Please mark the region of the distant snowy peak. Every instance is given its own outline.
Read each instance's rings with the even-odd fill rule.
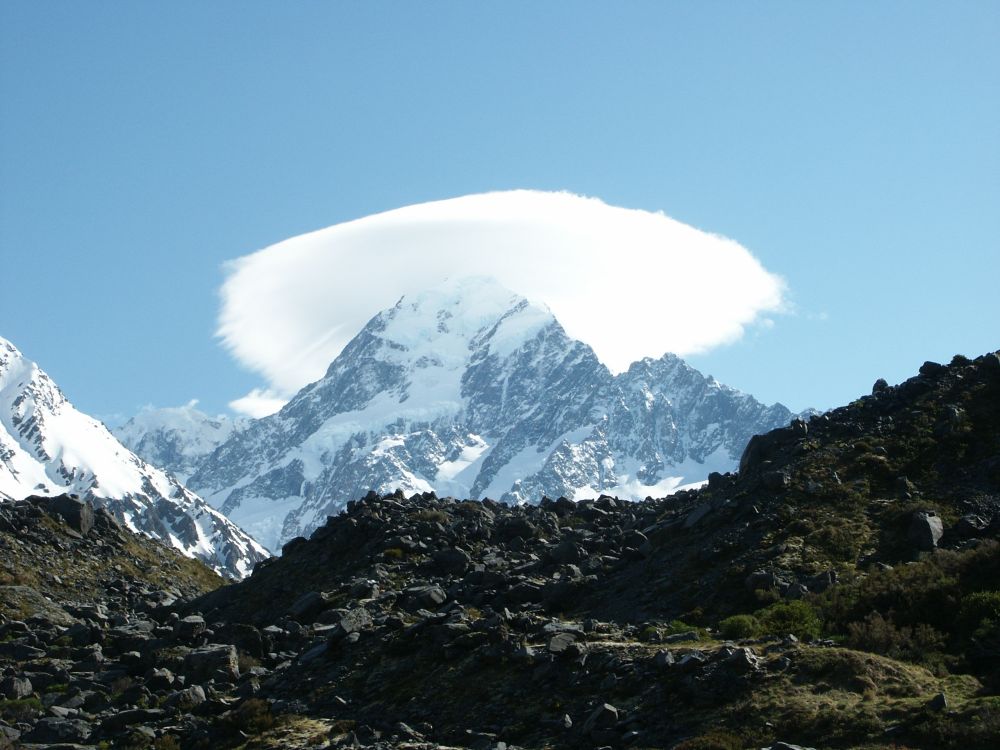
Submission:
[[[125,446],[151,464],[167,471],[183,483],[187,480],[204,458],[234,434],[247,428],[251,420],[244,417],[233,418],[225,415],[212,417],[197,409],[197,401],[193,400],[184,406],[161,408],[145,408],[123,425],[112,431]]]
[[[102,423],[76,410],[48,375],[7,340],[0,338],[0,499],[20,499],[28,495],[72,493],[103,506],[134,531],[140,531],[192,557],[198,557],[219,572],[238,578],[249,574],[254,564],[268,553],[238,527],[173,478],[140,459],[121,444]]]
[[[710,472],[733,469],[750,435],[787,423],[792,414],[780,404],[770,407],[702,375],[674,355],[640,361],[615,377],[587,345],[569,337],[550,311],[487,279],[458,279],[401,301],[371,319],[330,365],[324,377],[300,390],[278,413],[256,421],[220,445],[190,478],[190,485],[274,551],[292,536],[309,532],[348,501],[369,491],[435,492],[463,497],[491,497],[514,502],[537,502],[543,494],[581,498],[604,492],[630,497],[666,494],[679,487],[704,480]]]

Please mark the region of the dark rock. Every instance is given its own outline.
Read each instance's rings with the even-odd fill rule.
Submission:
[[[341,638],[368,628],[372,625],[372,618],[368,611],[362,607],[356,607],[356,608],[344,610],[336,610],[336,616],[331,624],[335,626],[335,630],[330,635],[335,638]]]
[[[934,511],[918,511],[912,515],[908,531],[908,539],[918,550],[929,551],[934,549],[943,535],[943,525],[941,520]]]
[[[657,652],[653,659],[654,666],[663,669],[674,665],[675,661],[673,653],[667,650],[663,650],[658,652]]]
[[[306,620],[323,611],[329,606],[329,602],[326,596],[318,592],[312,591],[301,596],[290,606],[288,611],[291,616],[297,620]]]
[[[94,506],[88,502],[83,502],[70,495],[64,494],[49,499],[47,505],[49,511],[61,517],[69,527],[84,535],[88,534],[94,525]]]
[[[421,586],[416,586],[405,589],[404,594],[404,601],[412,607],[428,609],[435,609],[442,604],[448,599],[448,595],[440,586],[434,585],[425,585]]]
[[[777,470],[769,471],[763,473],[761,478],[764,485],[768,490],[777,491],[784,489],[789,486],[790,482],[789,474],[785,471]]]
[[[81,719],[48,717],[40,719],[30,731],[22,735],[21,739],[27,742],[52,744],[59,743],[84,743],[89,739],[93,731],[92,725]]]
[[[211,679],[219,672],[234,680],[239,677],[238,659],[235,647],[228,644],[211,644],[193,650],[186,655],[184,661],[185,674],[195,680],[204,680]]]
[[[199,685],[194,685],[183,690],[177,691],[167,698],[166,705],[169,707],[187,711],[194,707],[205,703],[207,699],[204,689]]]
[[[162,709],[157,708],[143,709],[140,708],[116,712],[103,720],[101,727],[102,731],[118,731],[130,726],[137,724],[151,723],[158,721],[166,716],[166,712]]]
[[[711,504],[706,502],[697,506],[686,516],[683,524],[684,528],[691,528],[700,522],[712,509]]]
[[[585,722],[582,729],[584,734],[588,734],[595,730],[611,728],[617,723],[619,716],[618,709],[612,705],[607,703],[602,703],[594,709]]]
[[[559,655],[564,654],[568,649],[576,643],[576,636],[571,633],[564,632],[558,633],[550,638],[547,646],[548,652]]]
[[[29,679],[17,677],[5,677],[0,683],[0,691],[7,699],[14,700],[18,700],[30,696],[33,691],[33,686]]]
[[[935,695],[927,704],[927,709],[934,711],[945,711],[948,707],[948,703],[946,695],[942,692]]]
[[[921,376],[934,377],[944,373],[948,368],[944,365],[931,361],[925,361],[918,371]]]
[[[174,625],[173,631],[175,636],[183,640],[189,641],[193,640],[206,631],[207,625],[203,617],[199,615],[191,615],[178,620]]]
[[[471,558],[467,552],[460,548],[450,548],[434,552],[432,558],[435,568],[442,573],[460,575],[465,573],[471,563]]]

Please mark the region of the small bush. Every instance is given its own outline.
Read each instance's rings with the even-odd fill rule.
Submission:
[[[822,624],[816,610],[809,604],[800,600],[776,603],[756,613],[757,618],[761,624],[761,630],[769,634],[780,635],[792,634],[801,639],[812,639],[819,636]]]
[[[752,615],[737,615],[724,619],[719,624],[719,630],[723,638],[730,640],[752,638],[759,634],[761,625],[759,621]]]
[[[450,519],[448,513],[442,510],[432,509],[425,509],[412,514],[412,518],[418,521],[422,521],[445,524],[449,523]]]
[[[853,648],[882,654],[895,658],[902,658],[914,661],[922,662],[931,654],[939,651],[945,646],[945,636],[923,622],[912,628],[908,626],[897,627],[892,620],[884,617],[881,613],[872,612],[862,621],[849,623],[847,643]]]
[[[976,630],[984,620],[1000,621],[1000,591],[980,591],[968,595],[962,598],[960,612],[960,620],[968,630]]]
[[[231,715],[231,722],[236,729],[250,735],[258,735],[273,727],[276,721],[271,711],[270,704],[265,700],[254,698],[250,698],[243,702]]]
[[[9,721],[17,722],[21,721],[25,721],[38,714],[43,710],[43,706],[39,699],[34,697],[12,700],[0,700],[0,716]]]

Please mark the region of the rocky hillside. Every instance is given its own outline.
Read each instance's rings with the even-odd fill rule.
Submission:
[[[694,370],[674,355],[636,363],[615,377],[586,344],[570,338],[550,311],[486,279],[461,279],[401,301],[373,318],[331,364],[324,378],[302,389],[282,410],[233,435],[202,462],[188,484],[274,552],[293,536],[308,534],[368,490],[414,492],[537,503],[543,494],[577,499],[607,493],[635,499],[666,494],[683,485],[702,482],[711,471],[732,470],[751,435],[788,423],[793,414],[779,404],[767,406]]]
[[[608,496],[578,503],[551,498],[534,507],[371,492],[305,538],[296,538],[243,582],[167,605],[151,595],[109,598],[107,622],[87,610],[67,613],[86,625],[58,623],[27,610],[0,628],[6,641],[3,720],[28,743],[64,741],[122,747],[247,748],[674,748],[681,750],[794,747],[875,749],[996,747],[1000,736],[1000,355],[957,358],[948,366],[925,363],[919,375],[895,387],[876,382],[873,394],[832,412],[752,439],[737,474],[713,475],[706,488],[633,504]],[[101,664],[88,660],[100,643]]]
[[[51,378],[8,341],[0,337],[0,500],[18,500],[33,494],[76,494],[108,509],[121,523],[201,560],[219,572],[234,578],[244,577],[268,553],[237,526],[180,483],[126,449],[102,423],[77,410]]]

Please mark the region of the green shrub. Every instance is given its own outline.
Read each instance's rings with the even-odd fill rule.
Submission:
[[[897,627],[892,620],[877,612],[871,612],[864,620],[848,624],[848,644],[853,648],[882,654],[895,658],[902,658],[919,662],[925,662],[930,655],[941,651],[945,644],[945,636],[925,623],[921,623],[914,627],[905,626]]]
[[[268,702],[257,698],[249,698],[233,711],[231,717],[231,722],[234,728],[249,735],[258,735],[274,726],[275,720]]]
[[[803,639],[812,639],[818,637],[821,631],[822,623],[815,609],[809,604],[800,600],[785,602],[779,602],[757,612],[755,617],[760,621],[762,631],[774,635],[782,635],[791,634]]]
[[[759,634],[761,625],[757,618],[752,615],[737,615],[724,619],[719,624],[719,630],[723,638],[730,640],[752,638]]]
[[[962,598],[960,613],[960,620],[967,630],[976,630],[985,620],[1000,621],[1000,591],[980,591],[968,595]]]

